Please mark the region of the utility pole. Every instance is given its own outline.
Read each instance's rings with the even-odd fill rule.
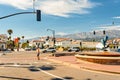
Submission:
[[[33,0],[33,12],[35,12],[35,0]]]

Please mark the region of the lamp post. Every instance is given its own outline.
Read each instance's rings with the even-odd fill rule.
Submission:
[[[48,31],[52,31],[53,37],[53,46],[55,49],[55,30],[49,29],[46,30]]]

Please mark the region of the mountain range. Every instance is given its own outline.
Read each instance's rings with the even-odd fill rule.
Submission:
[[[108,39],[119,38],[120,38],[120,30],[106,30],[104,35],[103,32],[103,31],[98,30],[94,32],[96,33],[94,34],[93,35],[93,31],[89,32],[83,32],[71,34],[65,35],[56,35],[56,38],[69,38],[77,40],[91,41],[93,41],[93,39],[97,41],[99,41],[105,37],[103,36],[108,36]],[[40,39],[40,37],[36,37],[36,38],[29,39],[31,40],[35,40]]]
[[[88,32],[84,32],[72,34],[64,35],[65,36],[56,35],[56,37],[61,37],[70,38],[78,40],[85,40],[90,41],[94,39],[98,41],[102,39],[103,38],[105,37],[103,36],[108,36],[109,39],[118,38],[120,38],[120,30],[107,30],[106,30],[104,35],[103,32],[104,31],[95,31],[95,35],[93,32],[94,31]]]

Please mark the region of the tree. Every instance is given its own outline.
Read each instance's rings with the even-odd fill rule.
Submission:
[[[26,43],[29,43],[29,40],[27,40]]]
[[[9,35],[10,38],[12,36],[10,35],[14,32],[12,31],[14,30],[11,29],[7,30],[7,31]]]
[[[18,40],[20,40],[20,37],[18,37]]]
[[[12,29],[8,29],[7,31],[9,35],[7,44],[7,48],[11,49],[13,52],[14,48],[14,43],[11,39],[11,35],[13,32],[13,30]]]
[[[12,50],[10,51],[14,51],[14,45],[15,47],[14,42],[13,40],[10,40],[6,42],[7,44],[7,48],[10,49]]]
[[[26,43],[23,43],[21,47],[25,49],[28,45],[28,43],[24,42]]]
[[[20,43],[19,44],[20,37],[16,37],[18,38],[18,42],[17,51],[19,51]]]
[[[22,36],[23,44],[24,42],[24,36]]]
[[[22,39],[24,39],[24,36],[22,36]]]
[[[9,36],[8,40],[11,40],[11,36]]]

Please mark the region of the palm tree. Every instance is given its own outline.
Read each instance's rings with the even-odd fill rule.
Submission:
[[[24,36],[22,36],[23,44],[24,42]]]
[[[7,47],[11,49],[13,52],[14,48],[14,45],[12,40],[11,39],[11,35],[13,32],[13,30],[12,29],[8,29],[7,31],[9,35],[8,40]]]
[[[22,36],[22,39],[24,39],[24,36]]]
[[[20,40],[20,37],[18,37],[18,40]]]
[[[11,40],[11,36],[9,36],[8,40]]]
[[[16,37],[18,38],[18,42],[17,51],[19,51],[20,46],[19,39],[20,41],[20,37]]]
[[[7,30],[7,31],[9,35],[9,38],[11,38],[11,33],[12,35],[13,31],[14,30],[11,29]]]

